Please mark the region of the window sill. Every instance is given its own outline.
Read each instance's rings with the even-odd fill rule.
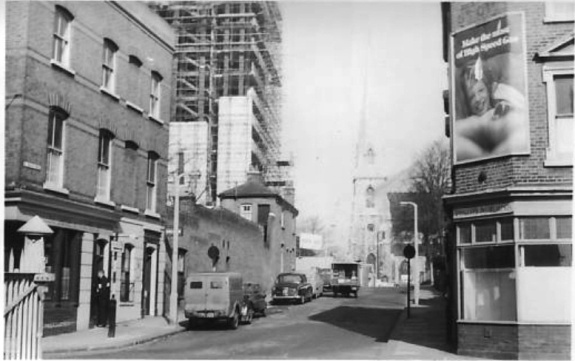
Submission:
[[[120,301],[119,303],[119,307],[134,307],[135,305],[134,301]]]
[[[44,189],[48,191],[57,193],[68,196],[69,194],[69,190],[66,189],[50,183],[44,183],[43,186]]]
[[[556,23],[571,23],[575,22],[575,19],[573,18],[560,18],[546,17],[543,19],[543,23],[545,24]]]
[[[546,167],[572,167],[573,165],[573,159],[568,156],[561,156],[555,155],[549,152],[548,153],[543,165]]]
[[[102,93],[112,98],[117,101],[121,100],[120,99],[120,97],[113,93],[108,89],[101,86],[99,89]]]
[[[146,209],[144,213],[145,216],[157,219],[161,219],[161,215],[153,211]]]
[[[161,125],[164,125],[164,121],[161,120],[151,115],[148,116],[149,119],[154,121]]]
[[[124,211],[136,214],[138,214],[140,213],[139,209],[136,208],[123,205],[121,205],[121,210]]]
[[[75,77],[76,73],[76,72],[62,63],[53,59],[50,62],[52,66],[53,67],[63,72],[72,77]]]
[[[113,202],[102,198],[96,197],[94,201],[95,201],[95,203],[107,206],[112,208],[115,207],[116,204]]]
[[[144,110],[140,107],[133,103],[129,101],[126,101],[126,106],[131,109],[141,114],[143,114]]]

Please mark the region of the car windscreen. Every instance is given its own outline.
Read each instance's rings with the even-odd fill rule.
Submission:
[[[280,275],[278,278],[278,282],[283,283],[300,283],[303,281],[302,280],[300,275],[295,275],[289,274],[291,275]]]
[[[203,285],[201,281],[194,281],[190,282],[190,289],[202,289]]]

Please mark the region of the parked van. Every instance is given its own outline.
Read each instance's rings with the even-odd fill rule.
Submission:
[[[242,317],[243,301],[244,296],[242,276],[238,273],[198,273],[191,274],[186,278],[186,282],[184,295],[185,299],[185,316],[188,318],[190,327],[200,321],[216,321],[218,320],[227,322],[230,328],[237,329],[240,322],[247,314]]]

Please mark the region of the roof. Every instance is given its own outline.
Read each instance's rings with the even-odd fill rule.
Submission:
[[[217,195],[221,199],[228,199],[233,198],[233,199],[256,198],[275,198],[278,204],[286,208],[293,213],[294,217],[298,215],[299,211],[291,203],[286,200],[279,194],[257,181],[250,180],[236,187],[227,190]]]

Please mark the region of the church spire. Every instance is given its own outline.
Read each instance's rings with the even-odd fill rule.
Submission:
[[[356,170],[361,167],[363,158],[367,149],[366,139],[367,127],[368,96],[368,77],[369,61],[371,42],[371,32],[368,27],[367,46],[366,48],[365,63],[363,67],[362,82],[363,80],[362,98],[360,112],[360,118],[357,142],[356,143],[356,147],[355,166]]]

